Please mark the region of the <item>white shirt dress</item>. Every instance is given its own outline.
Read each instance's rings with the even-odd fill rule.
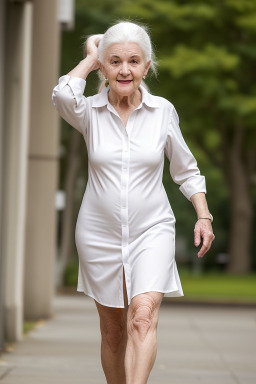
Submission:
[[[167,296],[184,296],[175,259],[175,217],[162,182],[165,153],[170,162],[169,168],[171,176],[187,199],[197,192],[206,192],[205,176],[201,175],[195,159],[183,138],[179,125],[179,119],[174,105],[165,98],[152,95],[141,84],[142,102],[130,115],[126,127],[115,109],[108,101],[109,86],[94,96],[84,97],[86,81],[81,78],[65,75],[59,78],[58,85],[53,89],[52,100],[61,117],[83,135],[88,153],[88,180],[78,215],[75,230],[75,241],[79,258],[79,267],[77,291],[83,292],[103,305],[111,307],[124,308],[123,285],[123,267],[125,272],[125,279],[129,304],[135,295],[151,291],[163,292]]]

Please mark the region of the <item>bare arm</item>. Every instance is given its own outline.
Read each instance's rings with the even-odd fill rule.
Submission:
[[[68,122],[72,126],[77,129],[80,133],[85,134],[87,129],[86,127],[87,103],[87,98],[83,95],[86,81],[86,78],[90,72],[99,68],[98,53],[98,44],[102,35],[93,35],[88,38],[86,42],[87,56],[73,69],[66,75],[62,76],[60,79],[59,84],[54,87],[52,95],[52,100],[54,105],[62,118]]]
[[[68,73],[66,74],[75,77],[83,78],[85,80],[90,72],[99,68],[98,55],[98,48],[97,48],[100,40],[103,35],[99,34],[97,35],[90,36],[87,40],[86,45],[87,54],[86,58],[80,61],[79,64]]]
[[[205,193],[201,192],[200,192],[192,195],[191,198],[192,203],[196,211],[198,217],[209,217],[209,212],[208,205],[206,200]]]
[[[200,219],[196,222],[194,232],[194,243],[197,248],[201,242],[201,236],[203,240],[202,247],[198,253],[198,257],[203,257],[206,252],[210,249],[212,242],[215,238],[212,227],[211,222],[207,217],[209,217],[209,212],[208,205],[206,200],[205,193],[199,192],[191,196],[191,200],[194,207],[196,211],[198,218],[207,218],[205,219]]]

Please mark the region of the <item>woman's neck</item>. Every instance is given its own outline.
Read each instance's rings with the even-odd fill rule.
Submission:
[[[130,95],[126,96],[121,96],[116,93],[110,88],[109,92],[108,93],[108,99],[111,105],[116,108],[121,109],[133,109],[139,106],[142,100],[142,94],[140,89],[135,90],[135,92]]]

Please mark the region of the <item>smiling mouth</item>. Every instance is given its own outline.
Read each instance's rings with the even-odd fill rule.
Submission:
[[[119,83],[124,84],[128,84],[132,82],[132,80],[117,80]]]

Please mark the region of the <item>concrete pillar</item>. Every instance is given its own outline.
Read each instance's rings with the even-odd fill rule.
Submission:
[[[4,163],[3,182],[3,196],[2,247],[4,258],[5,285],[4,290],[5,324],[6,340],[17,340],[22,338],[23,330],[23,278],[26,207],[27,165],[28,140],[29,132],[30,80],[31,46],[33,7],[32,2],[24,2],[14,3],[9,1],[6,5],[6,28],[5,73],[4,100],[4,111],[5,115],[3,140],[4,144],[3,153]]]
[[[59,120],[51,100],[52,91],[57,81],[59,72],[59,24],[57,20],[57,0],[33,0],[34,10],[33,28],[31,100],[29,157],[27,201],[26,248],[24,291],[24,312],[26,320],[52,316],[52,300],[54,292],[54,264],[56,248],[56,223],[57,215],[55,209],[55,194],[58,183],[58,166]]]

